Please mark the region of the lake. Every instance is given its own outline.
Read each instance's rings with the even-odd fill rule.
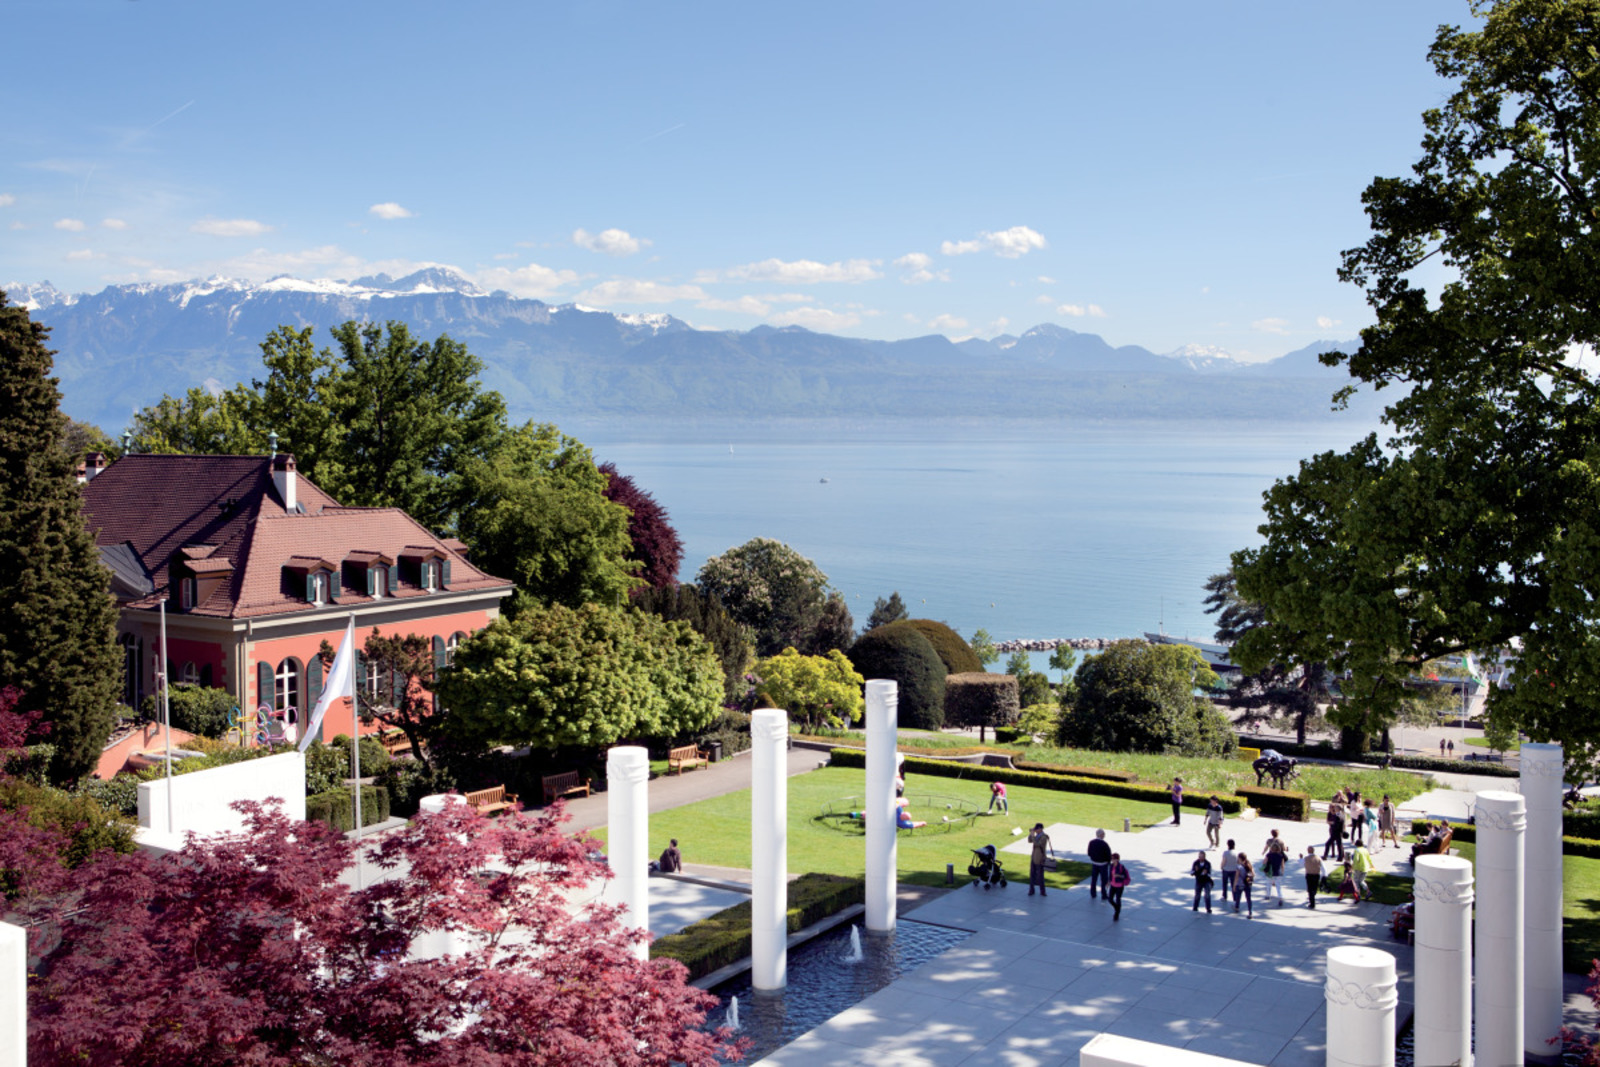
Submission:
[[[898,590],[914,616],[943,620],[968,637],[980,626],[996,638],[1125,637],[1152,630],[1209,639],[1212,620],[1203,612],[1204,580],[1228,567],[1230,552],[1260,543],[1261,493],[1315,452],[1346,448],[1377,425],[1351,416],[1296,424],[1221,421],[1060,423],[1035,421],[925,422],[649,422],[563,425],[665,506],[685,545],[681,579],[690,581],[706,559],[760,535],[785,542],[815,561],[847,599],[859,627],[877,599]]]

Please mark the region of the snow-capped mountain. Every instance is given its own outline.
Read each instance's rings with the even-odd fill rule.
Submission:
[[[1327,413],[1329,396],[1346,380],[1341,372],[1318,365],[1315,354],[1338,345],[1327,341],[1269,364],[1241,364],[1216,351],[1190,347],[1162,356],[1138,346],[1114,347],[1098,336],[1044,323],[1021,334],[954,342],[940,334],[891,342],[845,338],[792,327],[730,331],[700,330],[666,313],[621,314],[575,304],[555,305],[482,289],[454,271],[435,265],[397,279],[381,274],[346,280],[305,280],[283,275],[259,284],[219,277],[177,283],[112,286],[96,294],[64,294],[47,283],[7,286],[8,297],[49,327],[67,412],[119,432],[133,411],[191,388],[216,390],[260,375],[260,343],[278,326],[312,327],[326,344],[328,328],[350,320],[403,322],[422,340],[446,334],[465,343],[484,364],[483,384],[501,392],[516,417],[545,419],[728,415],[779,417],[1313,417]]]

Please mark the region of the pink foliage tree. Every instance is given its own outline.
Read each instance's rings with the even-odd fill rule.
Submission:
[[[564,894],[606,874],[587,837],[564,835],[560,807],[486,820],[463,805],[418,820],[372,847],[362,888],[353,887],[356,846],[320,825],[292,822],[274,808],[245,805],[247,832],[190,842],[180,854],[158,861],[135,854],[85,867],[81,901],[30,992],[30,1061],[42,1065],[209,1065],[415,1067],[612,1064],[707,1065],[738,1057],[741,1046],[726,1033],[699,1029],[714,998],[686,984],[684,968],[670,961],[638,962],[630,951],[642,935],[621,927],[611,907],[570,908]]]
[[[0,903],[19,910],[36,901],[48,900],[64,891],[68,876],[63,857],[71,843],[58,826],[34,818],[28,807],[8,804],[12,776],[8,769],[14,759],[21,756],[25,745],[48,731],[48,723],[42,723],[40,712],[18,712],[23,693],[14,686],[0,687]]]
[[[666,588],[677,584],[677,576],[683,553],[681,538],[669,521],[668,513],[651,494],[638,486],[630,476],[618,472],[614,464],[609,462],[599,466],[599,470],[609,478],[604,493],[606,498],[630,509],[628,532],[634,547],[629,557],[643,564],[639,576],[652,588]]]

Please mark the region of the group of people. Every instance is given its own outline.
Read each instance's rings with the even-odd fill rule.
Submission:
[[[1258,874],[1255,862],[1230,838],[1220,860],[1221,902],[1225,907],[1231,900],[1235,912],[1243,908],[1248,917],[1253,917],[1253,894]],[[1260,874],[1266,881],[1265,904],[1276,898],[1279,908],[1285,904],[1284,882],[1293,861],[1287,845],[1276,829],[1272,829],[1262,849]],[[1373,892],[1367,880],[1376,866],[1365,846],[1357,844],[1339,872],[1339,901],[1349,894],[1357,901],[1373,899]],[[1192,910],[1198,912],[1203,902],[1208,914],[1212,912],[1216,871],[1206,850],[1200,850],[1190,867],[1195,889]],[[1307,896],[1306,906],[1313,910],[1326,873],[1324,861],[1313,844],[1300,860]]]
[[[1352,848],[1361,847],[1364,840],[1375,842],[1380,851],[1386,841],[1400,848],[1397,808],[1386,793],[1380,803],[1375,805],[1371,797],[1364,798],[1351,786],[1332,795],[1327,816],[1328,834],[1321,859],[1336,855],[1340,862],[1345,862],[1347,836]]]
[[[1092,899],[1103,899],[1113,907],[1113,921],[1119,921],[1124,890],[1132,883],[1131,873],[1121,860],[1120,854],[1112,850],[1104,830],[1097,830],[1087,849],[1091,865],[1090,895]],[[1051,841],[1042,823],[1037,823],[1027,836],[1031,845],[1029,895],[1045,895],[1044,875],[1047,859],[1055,856]]]

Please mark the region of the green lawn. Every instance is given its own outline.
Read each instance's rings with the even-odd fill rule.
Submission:
[[[1132,819],[1135,829],[1143,829],[1171,817],[1166,805],[1016,786],[1010,788],[1011,815],[978,816],[969,827],[945,832],[933,825],[913,833],[901,832],[898,843],[899,878],[908,883],[943,886],[946,863],[955,863],[958,879],[963,877],[973,849],[991,843],[1001,848],[1021,838],[1010,830],[1060,822],[1120,830],[1124,816]],[[829,767],[788,779],[788,867],[795,874],[812,871],[864,876],[864,831],[845,820],[822,818],[824,806],[864,793],[865,771],[858,769]],[[675,837],[687,862],[748,869],[751,863],[750,795],[748,789],[650,816],[650,855],[657,855]],[[918,801],[932,794],[980,811],[989,803],[987,782],[926,778],[913,782],[909,792],[917,818],[928,818]],[[1071,861],[1047,875],[1047,884],[1061,889],[1088,876],[1088,863]],[[1024,856],[1003,858],[1008,877],[1026,883],[1027,865]],[[1055,842],[1057,851],[1080,857],[1088,841]]]

